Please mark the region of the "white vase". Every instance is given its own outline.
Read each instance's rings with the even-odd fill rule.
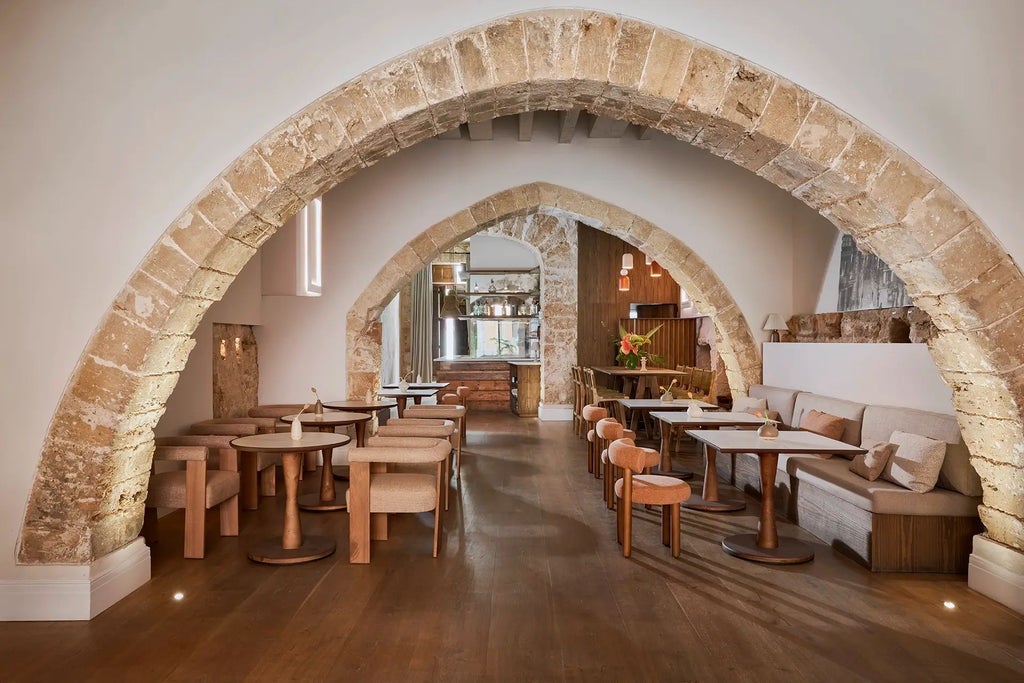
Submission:
[[[647,358],[643,356],[640,360],[640,370],[642,371],[646,371],[647,369]]]
[[[662,402],[672,402],[674,399],[674,397],[670,390],[662,394],[661,399]]]
[[[689,417],[694,418],[700,417],[704,415],[704,410],[699,406],[691,403],[687,409],[687,413]]]
[[[410,385],[408,381],[404,379],[399,381],[398,386],[399,390],[403,392],[408,391]]]
[[[303,436],[303,432],[302,425],[301,421],[297,417],[292,420],[291,424],[290,433],[291,439],[296,440],[301,440]]]

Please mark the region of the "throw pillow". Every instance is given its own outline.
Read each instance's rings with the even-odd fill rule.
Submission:
[[[733,398],[732,412],[746,412],[752,414],[759,414],[764,415],[767,411],[767,400],[763,398],[758,399],[746,396],[737,396]]]
[[[809,431],[813,432],[831,439],[840,440],[844,433],[845,429],[845,419],[841,417],[836,416],[816,410],[810,410],[801,420],[800,428]]]
[[[924,493],[933,489],[936,483],[945,457],[946,442],[900,431],[894,431],[889,441],[896,446],[896,450],[890,457],[881,474],[882,478],[916,492]]]
[[[874,481],[879,478],[892,453],[896,447],[890,443],[878,443],[870,448],[867,453],[856,455],[852,461],[849,468],[851,472],[870,481]]]

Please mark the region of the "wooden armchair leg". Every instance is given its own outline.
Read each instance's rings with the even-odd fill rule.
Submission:
[[[670,520],[671,512],[670,514],[671,505],[664,505],[661,507],[662,517],[662,541],[663,545],[668,546],[670,545]]]
[[[257,453],[249,451],[240,454],[240,482],[242,502],[243,508],[247,510],[254,510],[258,508],[259,484],[259,474],[257,471]]]
[[[204,555],[205,529],[205,516],[206,462],[193,460],[186,463],[185,517],[184,544],[184,557],[191,559],[202,559]]]
[[[622,512],[624,508],[622,505],[619,505],[616,510],[616,520],[617,542],[621,545],[623,542],[623,514]]]
[[[441,497],[442,475],[442,464],[438,462],[437,483],[437,492],[434,513],[435,511],[433,546],[433,557],[437,558],[439,549],[440,525],[441,510],[440,507]],[[443,483],[445,490],[445,497],[447,501],[447,491],[450,487],[447,478]],[[443,467],[447,471],[449,466]]]
[[[370,515],[369,482],[370,476],[369,463],[350,463],[350,482],[348,508],[349,520],[349,545],[350,563],[370,563]]]
[[[220,528],[220,536],[239,536],[239,496],[237,495],[223,501],[219,506]]]

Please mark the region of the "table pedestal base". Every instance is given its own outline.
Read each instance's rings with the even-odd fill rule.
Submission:
[[[784,537],[778,537],[778,548],[762,548],[757,545],[757,535],[753,533],[748,533],[727,537],[722,542],[722,549],[731,554],[744,559],[758,562],[776,564],[796,564],[803,563],[813,560],[814,556],[813,549],[808,545],[795,539]]]
[[[255,562],[270,564],[297,564],[317,560],[335,553],[336,543],[334,539],[323,536],[310,535],[304,536],[302,545],[294,549],[283,549],[280,537],[265,540],[254,545],[248,552],[248,558]]]
[[[746,506],[746,502],[742,500],[727,499],[721,500],[705,500],[703,496],[699,494],[692,494],[689,498],[681,503],[683,507],[696,510],[708,512],[727,512],[743,510]]]
[[[312,493],[303,495],[298,497],[298,507],[303,510],[310,511],[328,511],[345,510],[347,507],[344,498],[337,498],[331,501],[322,501],[318,493]]]

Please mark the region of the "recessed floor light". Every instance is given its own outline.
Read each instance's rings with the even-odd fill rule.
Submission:
[[[179,592],[174,593],[173,598],[175,601],[179,601],[183,600],[184,596],[184,593],[179,591]]]
[[[947,600],[943,602],[943,606],[947,609],[951,610],[956,608],[956,604],[949,600]]]

